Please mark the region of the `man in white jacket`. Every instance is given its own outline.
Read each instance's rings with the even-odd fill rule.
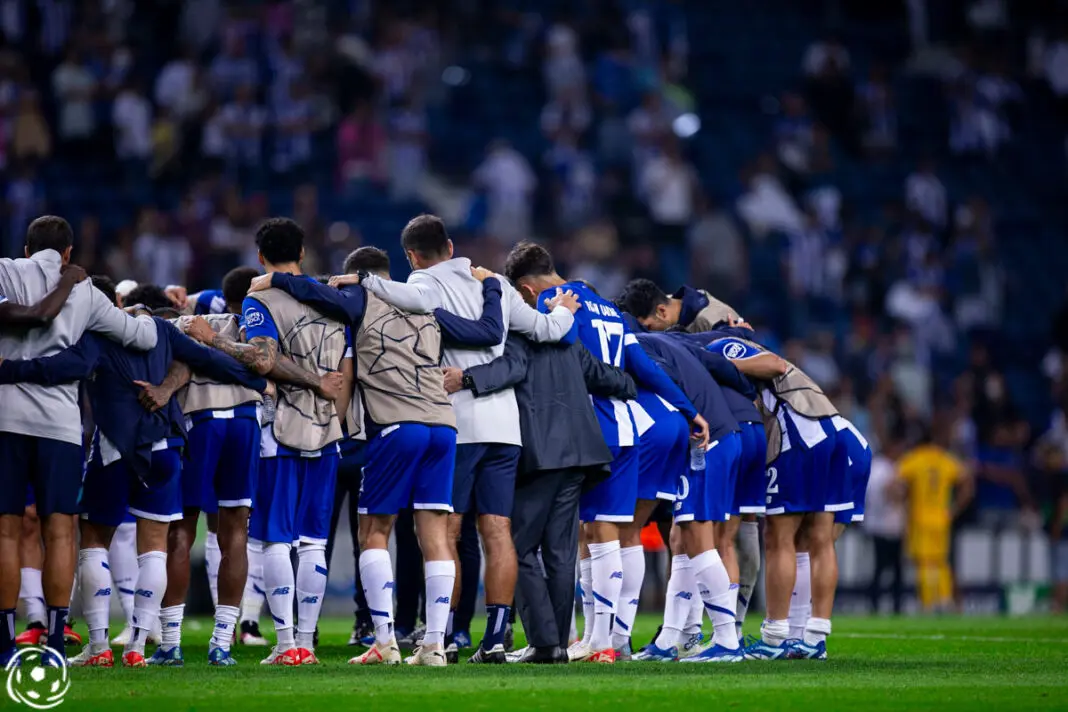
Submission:
[[[516,555],[510,529],[510,521],[521,442],[518,409],[512,388],[477,398],[468,386],[450,396],[458,425],[457,449],[449,539],[457,563],[456,545],[464,512],[473,505],[479,515],[478,526],[486,554],[485,584],[487,611],[486,635],[471,662],[504,663],[503,635],[512,604],[517,573]],[[413,270],[406,284],[387,280],[369,273],[356,276],[368,290],[397,307],[417,313],[428,313],[439,307],[464,318],[478,320],[483,308],[482,284],[472,276],[470,259],[453,257],[453,245],[440,218],[430,215],[421,215],[411,220],[402,232],[401,241]],[[559,292],[551,314],[542,314],[526,304],[512,286],[502,279],[502,308],[505,331],[516,331],[537,342],[558,342],[571,328],[579,303],[571,292]],[[504,353],[504,339],[498,345],[487,349],[445,348],[442,365],[461,369],[489,362]],[[451,663],[458,656],[454,644],[445,648]],[[461,578],[457,575],[451,603],[455,607]]]

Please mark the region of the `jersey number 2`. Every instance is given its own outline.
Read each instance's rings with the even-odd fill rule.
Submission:
[[[621,366],[624,337],[624,325],[620,322],[593,319],[590,323],[597,330],[601,347],[601,353],[602,361],[617,368]]]

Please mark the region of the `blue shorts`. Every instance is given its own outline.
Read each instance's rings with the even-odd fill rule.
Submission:
[[[835,511],[829,508],[832,480],[841,478],[832,475],[837,439],[834,429],[830,424],[831,431],[826,438],[813,446],[806,447],[798,444],[800,437],[794,432],[790,434],[791,448],[783,452],[767,468],[766,493],[766,515],[775,515]]]
[[[455,467],[451,503],[455,513],[463,513],[473,507],[480,514],[494,515],[511,518],[516,480],[521,447],[514,445],[491,443],[474,443],[456,445]]]
[[[740,422],[741,450],[738,475],[735,487],[731,514],[764,514],[766,507],[766,473],[765,469],[767,445],[764,427],[762,423]]]
[[[261,429],[256,419],[245,417],[230,418],[207,418],[197,421],[188,432],[188,444],[182,478],[183,506],[187,509],[196,509],[214,514],[219,507],[252,507],[260,455]]]
[[[622,523],[629,523],[633,521],[638,496],[639,462],[639,446],[631,447],[612,447],[613,462],[611,463],[609,476],[587,491],[582,494],[580,501],[580,520],[584,522],[600,521]]]
[[[259,467],[254,506],[249,525],[249,537],[266,543],[291,543],[297,541],[309,544],[326,544],[329,535],[339,457],[335,446],[331,445],[326,447],[319,457],[301,457],[285,456],[262,458]]]
[[[675,503],[674,518],[675,523],[692,522],[726,522],[730,517],[742,448],[742,437],[738,432],[732,432],[710,444],[705,454],[703,468],[689,468],[688,473],[681,478]]]
[[[453,474],[457,451],[455,430],[447,426],[404,423],[388,427],[367,442],[358,509],[358,514],[396,515],[403,509],[410,509],[452,512]]]
[[[28,503],[26,494],[31,490],[40,518],[54,513],[75,514],[79,513],[78,496],[85,465],[84,451],[81,445],[56,440],[9,433],[0,433],[0,514],[22,515]]]
[[[860,442],[852,432],[847,429],[838,431],[838,442],[840,447],[844,442],[847,460],[846,464],[851,491],[852,507],[835,512],[835,523],[847,524],[864,521],[866,490],[871,471],[872,455],[871,449]]]
[[[661,418],[641,436],[638,445],[639,456],[638,499],[645,500],[660,499],[674,501],[678,478],[686,472],[689,444],[689,425],[682,413],[669,413]]]
[[[152,451],[151,481],[157,484],[150,488],[130,471],[121,459],[106,466],[102,464],[98,448],[94,448],[93,456],[87,468],[80,499],[81,518],[94,524],[116,527],[128,520],[128,516],[159,522],[170,522],[182,519],[181,477],[182,465],[182,450],[179,446]]]

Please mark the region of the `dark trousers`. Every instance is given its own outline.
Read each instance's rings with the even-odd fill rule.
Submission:
[[[394,527],[396,550],[396,569],[395,582],[397,603],[395,625],[398,631],[409,632],[415,628],[417,619],[421,617],[425,620],[425,607],[421,604],[425,597],[425,584],[422,555],[415,532],[413,509],[404,509],[397,516]]]
[[[902,538],[888,538],[874,535],[872,539],[875,550],[875,566],[869,589],[869,595],[873,612],[877,612],[884,589],[882,583],[884,573],[889,571],[891,578],[890,588],[893,604],[893,610],[895,614],[900,614],[902,610],[903,584],[902,550],[903,546]]]
[[[343,457],[339,462],[330,530],[326,550],[326,560],[329,568],[332,557],[341,512],[347,498],[349,525],[352,539],[355,576],[355,590],[353,598],[355,605],[355,614],[357,621],[370,624],[371,620],[360,578],[359,564],[358,507],[363,462],[362,453],[354,456]]]
[[[512,531],[518,559],[518,579],[516,589],[516,606],[530,645],[537,647],[567,647],[575,597],[575,573],[578,539],[578,508],[584,474],[580,470],[564,469],[543,472],[518,484],[512,513]],[[543,565],[539,565],[538,556],[539,547]]]

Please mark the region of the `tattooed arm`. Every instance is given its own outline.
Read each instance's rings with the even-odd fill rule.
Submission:
[[[166,406],[173,395],[190,381],[192,372],[188,366],[181,362],[176,360],[171,363],[167,374],[162,382],[157,386],[145,382],[135,381],[142,389],[138,400],[147,411],[154,412]]]

